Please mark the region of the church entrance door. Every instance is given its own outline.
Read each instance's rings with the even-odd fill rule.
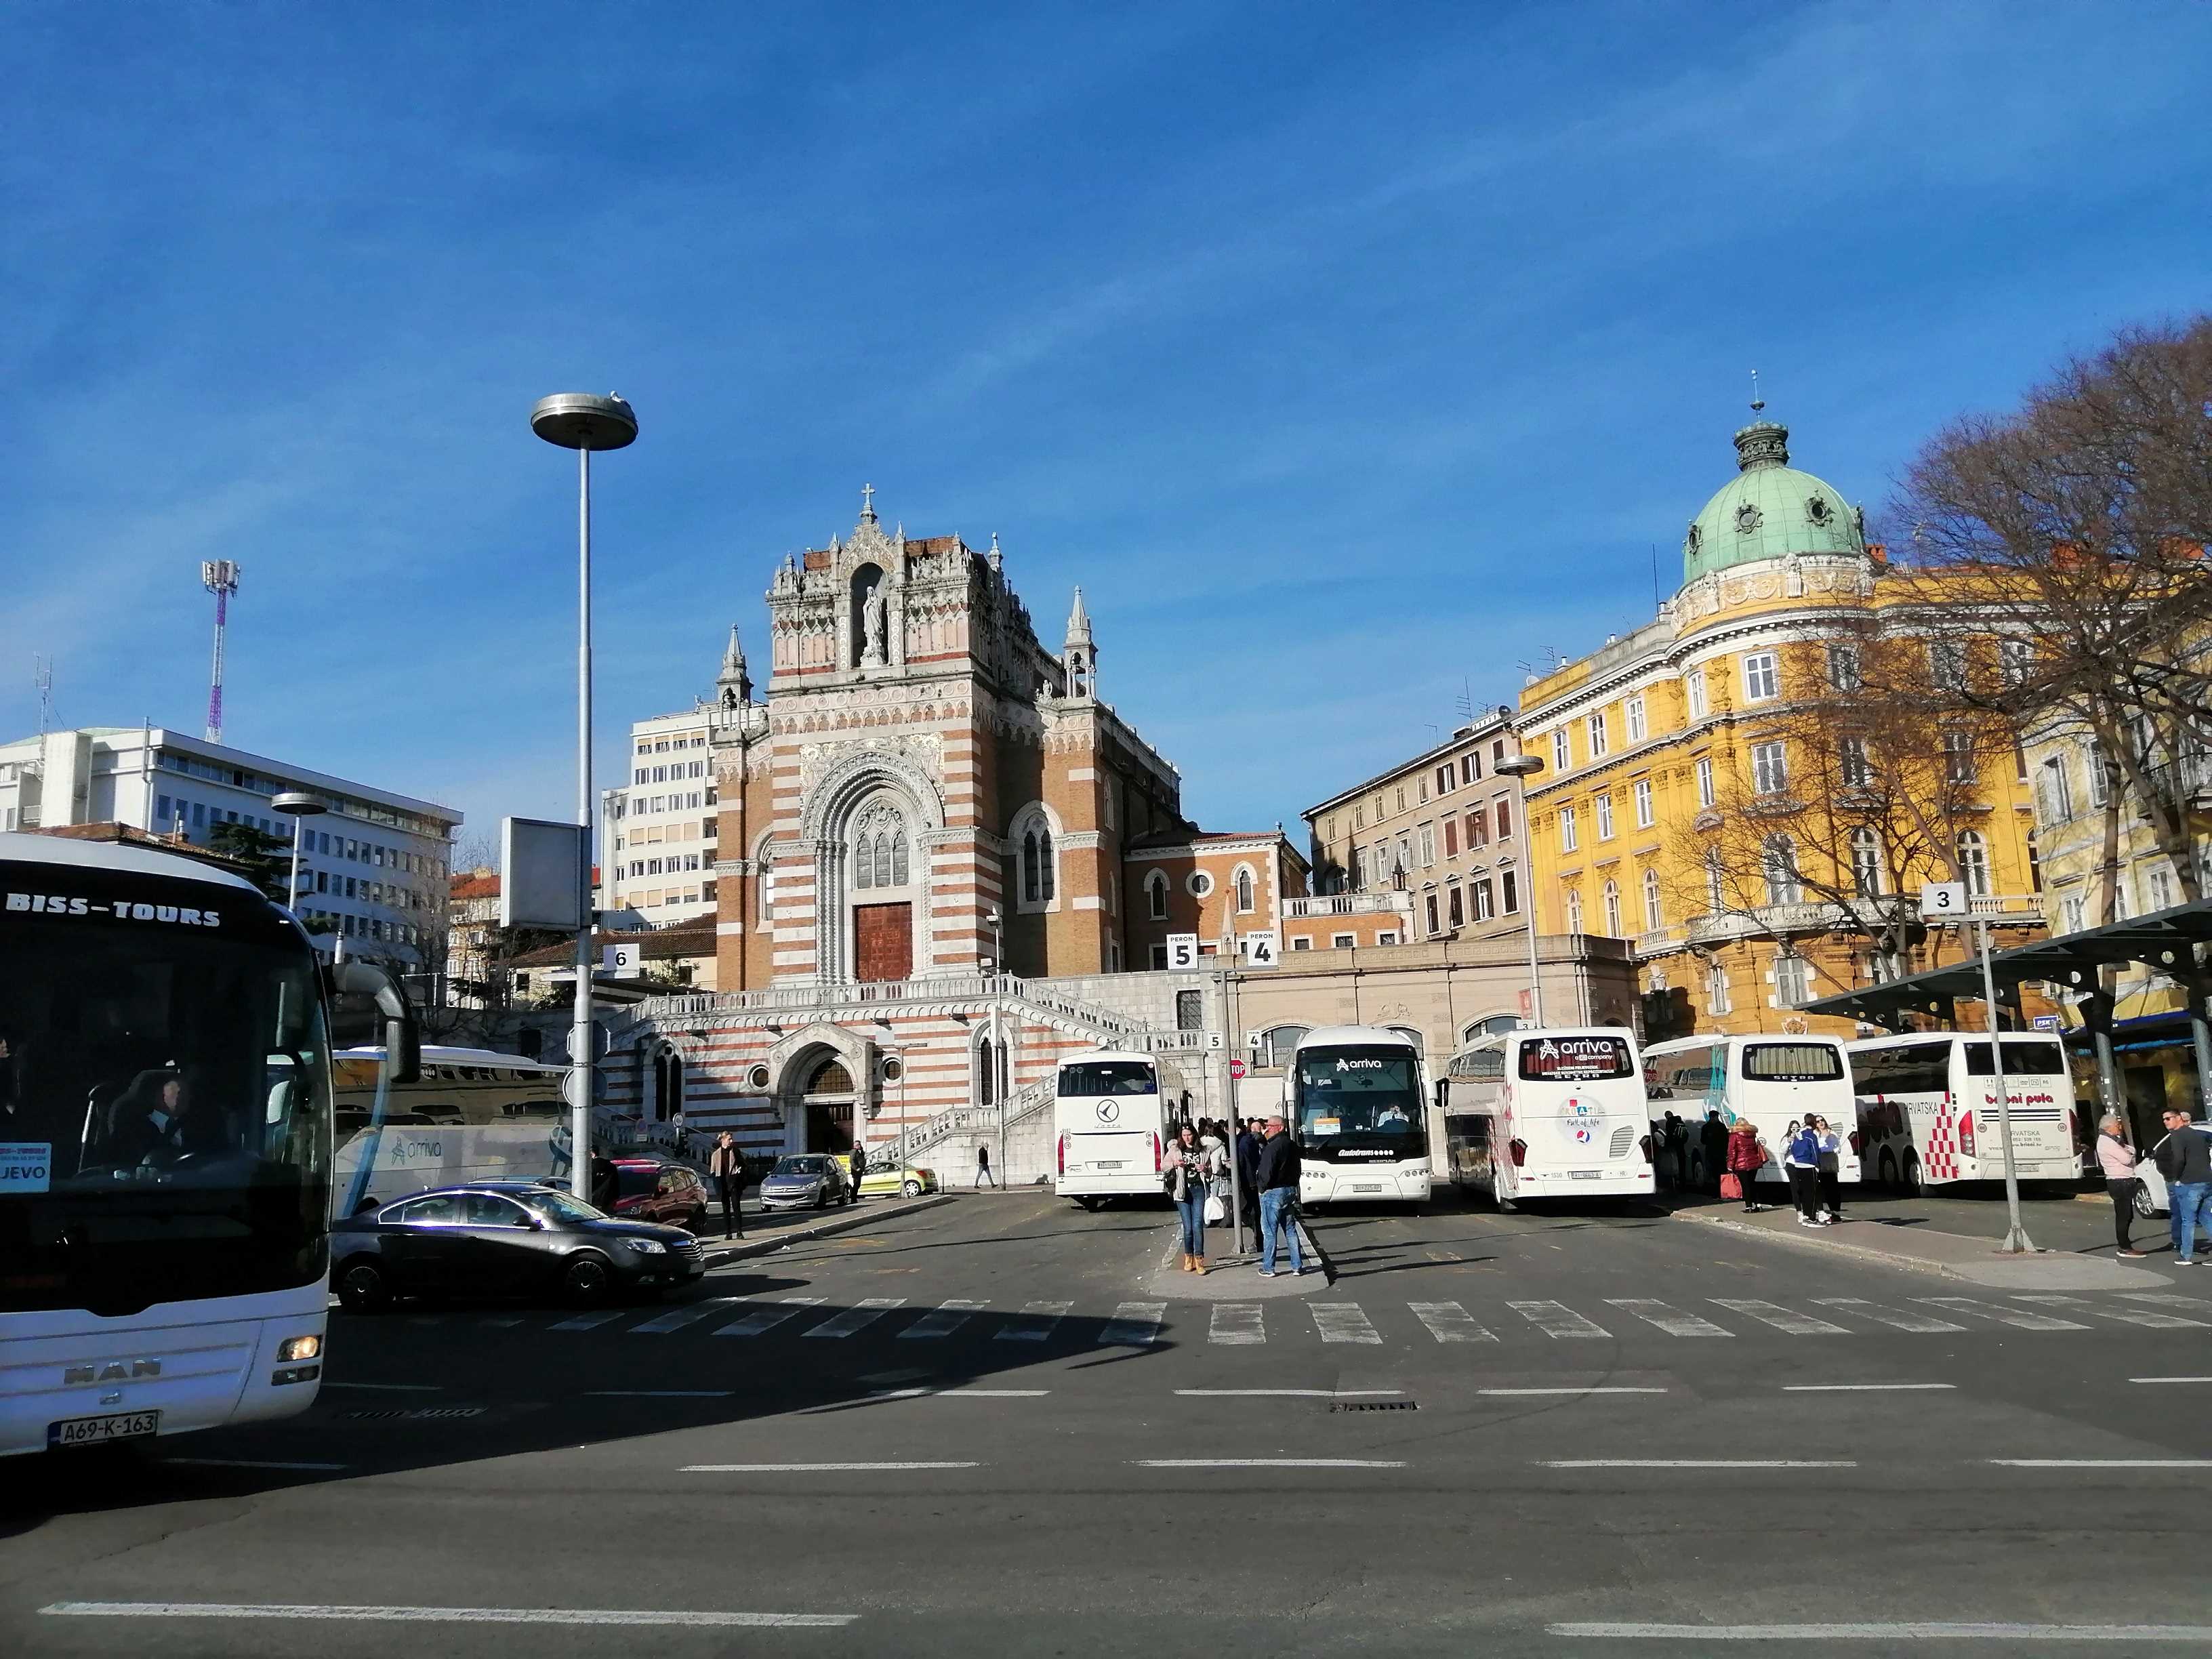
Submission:
[[[862,981],[902,981],[913,976],[912,905],[908,902],[860,905],[854,907],[854,951],[858,979]]]
[[[842,1061],[829,1057],[821,1062],[807,1083],[805,1101],[806,1130],[805,1150],[813,1152],[846,1153],[852,1149],[855,1096],[853,1080]]]

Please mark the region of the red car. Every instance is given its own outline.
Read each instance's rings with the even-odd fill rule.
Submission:
[[[702,1178],[688,1166],[651,1158],[630,1157],[611,1159],[617,1183],[611,1212],[618,1218],[683,1227],[696,1234],[704,1230],[710,1196]]]

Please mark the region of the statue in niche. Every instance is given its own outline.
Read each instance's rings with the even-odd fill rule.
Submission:
[[[885,661],[885,636],[887,623],[887,600],[882,582],[878,581],[872,586],[864,605],[864,642],[861,660],[863,665],[883,665]]]

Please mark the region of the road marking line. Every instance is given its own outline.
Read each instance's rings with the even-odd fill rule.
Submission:
[[[856,1620],[858,1614],[757,1613],[704,1611],[417,1607],[151,1602],[64,1602],[53,1603],[40,1610],[47,1616],[75,1616],[325,1620],[383,1622],[495,1623],[534,1625],[635,1626],[737,1627],[842,1626]]]
[[[868,1398],[878,1401],[925,1398],[970,1398],[1004,1399],[1045,1397],[1050,1390],[1041,1389],[912,1387],[872,1392]]]
[[[441,1392],[441,1385],[404,1383],[385,1383],[325,1381],[320,1386],[325,1390],[335,1389],[346,1389],[405,1392]]]
[[[727,1397],[734,1391],[724,1389],[619,1389],[587,1391],[586,1397],[627,1397],[663,1399],[684,1398],[716,1398]]]
[[[1589,1395],[1664,1395],[1668,1389],[1661,1387],[1601,1386],[1562,1386],[1559,1387],[1485,1388],[1475,1390],[1478,1395],[1500,1397],[1577,1396]]]
[[[2148,1310],[2100,1304],[2083,1297],[2051,1293],[2018,1294],[2016,1300],[2102,1316],[2143,1328],[2165,1329],[2203,1328],[2207,1322]]]
[[[1459,1302],[1410,1303],[1407,1305],[1419,1317],[1437,1341],[1443,1343],[1497,1341],[1497,1336],[1474,1319]]]
[[[1856,1392],[1954,1390],[1957,1385],[1943,1382],[1881,1382],[1853,1384],[1838,1383],[1804,1385],[1784,1385],[1784,1392]]]
[[[341,1471],[349,1467],[343,1463],[318,1462],[294,1462],[184,1456],[169,1456],[161,1460],[167,1463],[201,1467],[220,1467],[264,1469],[325,1472]]]
[[[1918,1297],[1917,1301],[1945,1308],[1951,1311],[1980,1316],[2014,1328],[2035,1331],[2086,1330],[2093,1328],[2030,1310],[1989,1304],[1966,1297]]]
[[[2212,1643],[2212,1626],[2059,1626],[1937,1621],[1714,1626],[1592,1621],[1548,1625],[1547,1634],[1568,1638],[1645,1639],[1672,1641],[1998,1640],[2021,1642],[2110,1642]]]
[[[2121,1292],[2124,1299],[2158,1305],[2185,1307],[2198,1311],[2212,1310],[2212,1305],[2203,1299],[2162,1292]]]
[[[482,1322],[489,1327],[507,1328],[519,1325],[523,1322],[523,1316],[506,1316],[484,1319]]]
[[[1249,1458],[1246,1459],[1156,1459],[1137,1460],[1134,1466],[1154,1468],[1191,1469],[1247,1468],[1312,1468],[1330,1469],[1400,1468],[1407,1466],[1403,1460],[1304,1458]]]
[[[1214,1305],[1209,1322],[1209,1343],[1219,1345],[1259,1345],[1266,1341],[1261,1304],[1224,1303]]]
[[[1993,1466],[2029,1468],[2198,1469],[2212,1468],[2212,1459],[1985,1459]]]
[[[974,1461],[915,1461],[912,1462],[837,1462],[761,1463],[699,1464],[683,1466],[682,1473],[808,1473],[828,1472],[918,1472],[976,1468],[982,1465]]]
[[[659,1334],[672,1331],[720,1312],[729,1305],[743,1300],[735,1297],[715,1297],[674,1308],[635,1328],[626,1334]]]
[[[1402,1397],[1401,1391],[1395,1389],[1366,1389],[1342,1390],[1297,1388],[1252,1388],[1249,1389],[1178,1389],[1173,1392],[1179,1397],[1218,1398],[1268,1398],[1283,1397],[1340,1399]]]
[[[1791,1335],[1847,1335],[1851,1334],[1846,1328],[1759,1299],[1711,1298],[1716,1304],[1753,1318]]]
[[[893,1297],[865,1298],[817,1326],[805,1332],[804,1337],[835,1340],[848,1338],[880,1318],[887,1312],[904,1305],[905,1298]]]
[[[997,1333],[995,1340],[1042,1342],[1047,1340],[1073,1305],[1067,1301],[1028,1302],[1018,1315],[1012,1315],[1006,1326]]]
[[[792,1318],[805,1309],[820,1305],[826,1298],[813,1297],[787,1298],[779,1304],[760,1308],[728,1325],[719,1328],[708,1334],[717,1337],[750,1337],[758,1335]]]
[[[1118,1304],[1115,1316],[1099,1336],[1099,1346],[1149,1346],[1158,1341],[1167,1304],[1148,1302],[1127,1302]]]
[[[1946,1321],[1906,1310],[1891,1310],[1857,1297],[1815,1297],[1814,1304],[1845,1312],[1900,1330],[1922,1334],[1962,1333],[1967,1328]]]
[[[1357,1304],[1309,1304],[1309,1308],[1322,1340],[1325,1343],[1349,1343],[1370,1346],[1381,1346],[1382,1337]]]
[[[556,1322],[549,1328],[551,1331],[582,1331],[594,1328],[623,1316],[629,1310],[620,1308],[580,1314]]]
[[[1854,1460],[1729,1460],[1588,1459],[1584,1460],[1543,1460],[1537,1466],[1557,1469],[1630,1468],[1651,1469],[1781,1469],[1857,1468]]]
[[[973,1314],[988,1308],[988,1301],[947,1300],[933,1310],[926,1313],[912,1325],[900,1334],[901,1340],[931,1340],[948,1337],[969,1320]]]
[[[1699,1316],[1678,1310],[1662,1301],[1638,1298],[1607,1298],[1608,1304],[1624,1310],[1672,1335],[1681,1337],[1711,1337],[1733,1338],[1734,1333]]]
[[[2129,1378],[2130,1382],[2140,1384],[2192,1384],[2212,1383],[2212,1376],[2141,1376]]]
[[[1511,1301],[1507,1305],[1544,1332],[1547,1336],[1554,1339],[1602,1339],[1610,1336],[1607,1330],[1556,1301]]]

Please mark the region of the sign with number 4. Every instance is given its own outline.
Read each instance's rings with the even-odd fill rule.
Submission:
[[[1240,949],[1247,966],[1255,969],[1272,968],[1278,965],[1279,952],[1279,936],[1275,931],[1245,932],[1240,938]]]
[[[1923,884],[1921,888],[1920,915],[1923,920],[1938,921],[1966,918],[1969,913],[1966,888],[1963,882]]]

